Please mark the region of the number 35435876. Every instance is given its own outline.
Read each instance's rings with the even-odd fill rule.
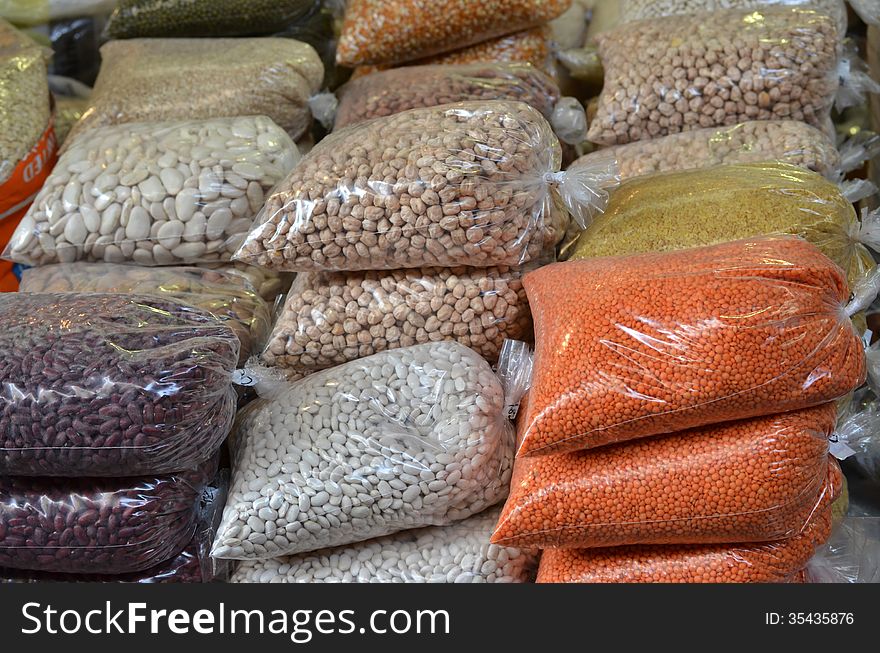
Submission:
[[[843,612],[795,612],[785,613],[767,612],[765,615],[765,624],[770,625],[853,625],[855,620],[853,613]]]

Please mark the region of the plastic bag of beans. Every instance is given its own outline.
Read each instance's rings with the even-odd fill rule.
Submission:
[[[110,294],[36,294],[16,293],[0,295],[0,474],[35,476],[112,476],[166,473],[193,467],[214,455],[230,430],[237,404],[231,377],[238,359],[239,343],[232,329],[204,310],[166,297]]]
[[[65,150],[3,254],[6,258],[29,265],[88,260],[116,263],[131,262],[147,266],[229,260],[243,240],[270,190],[292,170],[299,156],[296,146],[282,129],[266,117],[242,117],[166,123],[136,123],[119,125],[81,135]]]
[[[828,442],[836,421],[836,405],[832,402],[814,408],[693,429],[669,435],[557,455],[520,459],[515,463],[511,493],[492,539],[495,544],[542,548],[590,548],[642,544],[685,544],[765,541],[788,538],[800,532],[820,503],[827,502]],[[547,523],[547,515],[553,515],[552,525]]]
[[[238,583],[522,583],[531,579],[537,566],[537,552],[490,544],[488,540],[499,513],[499,509],[491,509],[451,525],[414,529],[344,547],[275,559],[242,562],[233,573],[229,582]]]
[[[89,129],[133,122],[178,121],[261,115],[268,116],[295,140],[303,134],[312,122],[307,100],[320,90],[324,71],[320,58],[311,46],[291,39],[275,38],[230,38],[226,39],[136,39],[107,42],[101,49],[102,67],[95,85],[91,108],[70,134],[71,141]]]
[[[348,67],[364,64],[393,64],[421,58],[459,48],[545,23],[563,13],[570,5],[570,0],[496,0],[481,5],[478,12],[468,0],[351,0],[347,5],[337,51],[337,62]]]
[[[83,16],[93,16],[105,14],[111,12],[119,0],[0,0],[0,16],[14,23],[22,25],[40,25],[54,21]]]
[[[704,16],[675,16],[626,23],[598,37],[598,47],[605,71],[605,84],[587,136],[591,142],[606,145],[622,144],[702,128],[726,126],[749,120],[788,119],[802,121],[830,132],[830,112],[839,88],[838,69],[842,52],[838,30],[833,18],[810,11],[777,9],[762,12],[718,11],[709,22]],[[738,55],[728,58],[726,51],[736,51]]]
[[[106,35],[112,39],[120,39],[144,37],[214,37],[270,34],[310,13],[314,8],[317,0],[119,0],[118,6],[110,17],[106,29]]]
[[[755,236],[786,233],[804,237],[845,270],[850,283],[854,283],[876,265],[867,245],[880,250],[873,217],[861,224],[851,203],[837,185],[812,172],[782,163],[756,163],[719,166],[704,169],[655,174],[628,180],[612,193],[604,213],[597,216],[567,251],[569,258],[576,260],[594,257],[675,250],[710,245]]]
[[[305,273],[297,276],[261,358],[267,365],[308,372],[333,366],[387,350],[443,340],[454,340],[473,349],[491,363],[497,361],[504,339],[531,339],[531,321],[520,268],[430,268],[382,272],[336,273]]]
[[[569,219],[563,205],[582,223],[607,200],[606,183],[617,174],[612,164],[560,173],[561,147],[550,126],[537,110],[518,102],[488,101],[460,103],[412,110],[350,126],[322,140],[269,197],[265,207],[235,259],[275,270],[366,270],[430,267],[517,265],[545,257],[562,238]]]
[[[162,296],[195,306],[211,314],[232,329],[240,343],[239,363],[243,363],[264,345],[271,323],[270,308],[247,279],[233,270],[206,270],[194,267],[172,267],[150,268],[102,263],[76,263],[29,268],[23,272],[19,291],[33,293],[113,293]]]
[[[348,544],[422,526],[448,524],[469,517],[499,502],[507,493],[513,454],[512,428],[504,413],[505,392],[488,363],[467,347],[453,342],[438,342],[385,352],[307,376],[297,383],[282,383],[264,400],[241,416],[235,437],[235,464],[230,495],[211,555],[218,558],[251,560],[272,558]]]
[[[216,457],[196,469],[171,475],[116,478],[49,479],[0,476],[0,566],[32,571],[95,574],[118,574],[140,572],[178,555],[197,531],[200,498],[204,488],[217,471]]]
[[[819,546],[827,540],[831,532],[831,513],[826,510],[815,517],[804,532],[789,539],[764,543],[653,546],[641,545],[600,549],[553,549],[544,552],[539,565],[537,583],[783,583],[792,582]]]
[[[849,317],[865,308],[876,296],[875,275],[856,287],[857,297],[852,302],[843,271],[811,244],[794,236],[777,236],[664,253],[599,258],[552,264],[526,274],[524,280],[534,322],[536,345],[533,377],[522,417],[519,456],[560,453],[720,422],[800,409],[840,398],[865,382],[866,366],[862,343]]]
[[[200,583],[226,579],[228,572],[227,565],[210,557],[210,548],[214,531],[218,525],[228,488],[228,472],[224,470],[205,488],[199,501],[199,513],[196,531],[192,538],[182,551],[175,556],[143,571],[119,574],[71,574],[9,569],[0,569],[0,584],[11,584],[55,582],[131,583],[146,584],[169,583]]]
[[[782,120],[746,121],[729,127],[698,129],[648,140],[644,140],[597,151],[586,155],[573,163],[572,167],[593,161],[597,157],[614,156],[618,163],[621,180],[657,173],[710,167],[716,165],[778,161],[811,170],[833,179],[841,169],[841,158],[832,140],[821,131],[802,122]]]

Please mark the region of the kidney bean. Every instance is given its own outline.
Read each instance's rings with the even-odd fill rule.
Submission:
[[[18,294],[0,296],[0,473],[25,476],[126,476],[167,473],[196,466],[214,455],[231,428],[237,399],[230,379],[238,358],[239,344],[234,332],[207,311],[173,300],[137,295],[105,294]]]

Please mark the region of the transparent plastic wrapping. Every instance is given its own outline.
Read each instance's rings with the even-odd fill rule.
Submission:
[[[614,191],[603,214],[597,216],[566,252],[571,259],[666,251],[711,245],[756,236],[791,233],[803,237],[844,269],[851,285],[876,265],[864,242],[877,249],[880,238],[864,230],[852,205],[837,185],[815,173],[784,164],[768,163],[718,166],[704,169],[654,174],[630,180]]]
[[[59,294],[5,293],[0,300],[0,474],[31,476],[113,476],[167,473],[196,466],[216,453],[231,428],[236,405],[232,379],[240,346],[233,331],[204,310],[166,298],[132,295],[63,293]]]
[[[513,432],[504,412],[504,390],[488,364],[470,349],[453,342],[439,342],[386,352],[307,376],[299,382],[281,385],[268,399],[241,416],[235,439],[235,463],[230,495],[211,555],[217,558],[253,560],[273,558],[356,542],[422,526],[447,524],[464,519],[493,505],[506,496],[513,457]]]
[[[88,98],[66,97],[56,97],[55,128],[56,136],[59,146],[63,145],[74,124],[78,122],[88,109],[90,102]]]
[[[307,372],[322,369],[388,350],[442,340],[453,340],[473,349],[492,364],[497,360],[504,339],[531,339],[531,320],[520,268],[493,267],[489,268],[430,268],[381,272],[337,273],[305,273],[297,276],[261,358],[267,365]]]
[[[880,583],[880,517],[872,516],[855,517],[849,515],[834,532],[825,546],[821,548],[810,561],[805,571],[806,582],[819,583]]]
[[[290,273],[278,273],[243,263],[236,262],[220,264],[202,264],[198,267],[207,271],[220,272],[216,277],[207,276],[209,281],[220,281],[228,274],[239,276],[248,282],[270,306],[276,307],[276,303],[280,296],[287,292],[291,285],[294,275]]]
[[[871,389],[863,388],[858,391],[846,414],[841,416],[830,451],[842,460],[847,460],[849,464],[871,480],[880,481],[880,404]]]
[[[53,21],[82,16],[91,16],[109,13],[115,6],[119,0],[0,0],[0,16],[14,23],[22,25],[40,25]]]
[[[516,460],[510,494],[491,541],[506,546],[544,548],[590,548],[644,544],[696,544],[767,541],[787,538],[800,533],[819,505],[827,503],[828,441],[837,419],[834,402],[805,410],[726,423],[589,450]]]
[[[829,510],[817,515],[806,531],[796,537],[774,542],[750,544],[679,545],[655,546],[642,545],[601,549],[557,549],[545,551],[541,557],[537,583],[785,583],[793,581],[817,548],[826,541],[831,531],[831,519]]]
[[[199,500],[204,488],[217,470],[216,459],[204,464],[198,469],[166,476],[90,479],[19,478],[0,476],[0,566],[25,570],[79,574],[119,574],[140,572],[178,555],[192,538],[198,528]]]
[[[76,263],[29,268],[22,273],[20,292],[37,293],[118,293],[167,297],[196,307],[208,312],[231,328],[241,344],[238,362],[242,364],[265,344],[272,320],[269,306],[257,292],[248,279],[233,269],[212,271],[194,267],[174,267],[150,268],[102,263]]]
[[[622,144],[700,128],[728,126],[749,120],[785,119],[802,121],[821,129],[830,130],[830,113],[839,87],[838,70],[841,52],[838,30],[833,18],[810,11],[778,9],[761,12],[718,11],[708,20],[703,16],[675,16],[627,23],[597,37],[599,51],[605,71],[605,84],[587,136],[591,142],[606,145]]]
[[[291,39],[277,38],[220,38],[214,39],[134,39],[107,42],[101,49],[103,64],[95,85],[91,108],[70,134],[72,140],[87,130],[125,123],[193,120],[260,115],[268,116],[295,140],[305,132],[312,122],[307,100],[320,90],[324,71],[320,58],[311,46]]]
[[[17,584],[54,582],[127,583],[148,584],[171,583],[204,583],[225,579],[227,570],[221,567],[210,556],[210,548],[214,531],[218,525],[228,488],[228,473],[222,470],[202,493],[199,504],[199,516],[196,532],[182,551],[175,556],[143,571],[119,574],[70,574],[9,569],[0,569],[0,584]]]
[[[519,427],[522,435],[518,456],[560,453],[710,424],[804,408],[840,398],[861,385],[867,376],[862,341],[848,317],[865,306],[848,305],[850,294],[843,271],[808,242],[796,237],[780,235],[673,252],[593,259],[552,264],[526,274],[524,281],[534,321],[536,346],[532,384]]]
[[[372,118],[392,115],[409,109],[429,107],[463,101],[496,100],[521,101],[535,108],[549,120],[560,97],[559,87],[547,75],[529,64],[519,63],[479,64],[412,66],[382,71],[351,81],[339,90],[340,101],[335,123],[335,130]]]
[[[614,156],[618,163],[621,180],[662,172],[679,171],[728,164],[754,163],[775,161],[794,165],[814,171],[832,179],[836,177],[841,168],[841,158],[832,140],[823,132],[802,122],[783,120],[746,121],[729,127],[699,129],[612,147],[588,154],[573,163],[572,168],[582,163],[590,164],[598,157]]]
[[[347,4],[337,51],[337,63],[351,67],[364,64],[394,64],[421,58],[468,46],[490,39],[543,24],[562,14],[571,5],[571,0],[496,0],[476,11],[469,0],[351,0]]]
[[[82,135],[67,147],[2,255],[6,258],[29,265],[86,260],[115,263],[132,262],[145,266],[220,261],[228,261],[244,239],[270,190],[292,170],[299,156],[296,146],[282,129],[265,116],[164,123],[135,123],[119,125]]]
[[[242,562],[232,574],[230,582],[235,583],[520,583],[530,581],[537,567],[537,552],[493,545],[488,540],[499,513],[499,509],[490,509],[454,524],[410,530],[344,547],[284,558]]]
[[[582,217],[602,208],[607,197],[600,182],[617,173],[610,166],[592,171],[580,169],[571,175],[559,172],[562,150],[550,126],[537,110],[519,102],[485,101],[411,110],[344,128],[321,141],[270,196],[236,259],[276,270],[368,270],[427,267],[518,265],[547,256],[562,238],[569,219],[561,204]]]
[[[18,163],[25,158],[39,140],[50,121],[50,98],[47,79],[47,62],[50,52],[4,21],[0,19],[0,189],[11,176]],[[0,199],[0,209],[6,203]],[[0,210],[0,217],[6,216]]]
[[[673,16],[705,14],[725,10],[741,10],[764,11],[768,9],[791,8],[814,11],[831,17],[837,26],[841,38],[845,35],[847,26],[847,12],[845,0],[620,0],[620,22],[627,22]]]
[[[287,25],[310,14],[319,0],[118,0],[118,5],[107,23],[106,34],[109,39],[121,39],[145,37],[204,37],[249,36],[279,32]]]

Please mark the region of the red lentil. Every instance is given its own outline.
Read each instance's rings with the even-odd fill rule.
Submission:
[[[600,549],[558,549],[545,551],[541,559],[537,583],[747,583],[792,582],[819,546],[828,539],[831,529],[831,518],[829,510],[817,515],[804,533],[790,539],[760,544],[719,545],[635,546]]]
[[[471,0],[350,0],[347,5],[337,52],[337,64],[348,67],[364,64],[392,64],[421,58],[459,48],[545,23],[566,11],[572,0],[486,0],[476,3]]]
[[[560,453],[714,423],[800,409],[842,397],[865,381],[866,366],[861,341],[842,308],[850,297],[843,271],[811,244],[790,235],[752,239],[687,250],[556,263],[526,274],[524,283],[534,319],[536,343],[532,384],[520,422],[520,456]]]
[[[589,548],[643,544],[682,544],[768,541],[790,537],[800,532],[824,497],[828,465],[828,439],[835,426],[837,411],[834,402],[805,410],[726,423],[589,450],[516,460],[511,491],[491,542],[524,548]]]

